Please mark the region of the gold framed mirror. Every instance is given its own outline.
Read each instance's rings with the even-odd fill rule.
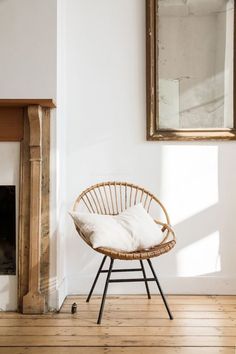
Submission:
[[[235,91],[235,18],[235,0],[146,0],[146,74],[147,96],[147,140],[154,140],[232,140],[236,140]]]

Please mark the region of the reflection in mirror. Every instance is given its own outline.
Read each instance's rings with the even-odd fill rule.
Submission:
[[[234,40],[233,36],[234,30],[234,0],[158,0],[156,4],[157,23],[156,27],[157,37],[157,61],[156,65],[157,85],[156,103],[157,107],[157,120],[156,125],[158,129],[169,130],[188,129],[192,130],[203,129],[234,128],[233,113],[233,62]]]

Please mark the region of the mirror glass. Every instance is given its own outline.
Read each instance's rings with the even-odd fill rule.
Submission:
[[[233,56],[234,47],[233,43],[234,25],[234,0],[158,0],[156,11],[157,20],[156,33],[157,57],[156,88],[157,92],[156,97],[159,116],[157,127],[164,130],[173,129],[204,130],[211,129],[233,128]]]

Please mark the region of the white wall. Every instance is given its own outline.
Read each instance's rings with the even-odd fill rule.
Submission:
[[[236,161],[234,157],[236,153],[236,144],[232,142],[206,143],[174,143],[146,142],[145,137],[146,116],[145,111],[145,0],[64,0],[65,11],[62,21],[65,26],[64,51],[66,57],[63,68],[65,72],[64,83],[66,90],[65,118],[66,124],[66,168],[67,178],[66,205],[69,210],[75,198],[84,188],[96,182],[108,180],[121,180],[130,181],[144,186],[154,192],[163,202],[168,210],[178,238],[177,246],[171,253],[155,260],[154,264],[162,280],[164,289],[172,293],[232,293],[236,291],[235,272],[236,260],[234,255],[236,226],[234,222],[236,206]],[[66,216],[66,260],[68,288],[69,293],[87,293],[101,258],[99,254],[88,248],[77,235],[69,216]],[[138,291],[143,292],[145,286],[130,284],[111,285],[111,292],[120,293]],[[102,291],[102,281],[97,288],[97,293]]]
[[[57,0],[0,0],[0,42],[1,46],[0,69],[0,98],[54,98],[56,94],[56,18],[56,8]]]
[[[66,244],[66,240],[65,223],[67,215],[66,200],[67,187],[66,172],[66,138],[67,140],[66,131],[67,125],[65,105],[66,105],[66,93],[67,93],[65,85],[66,77],[66,57],[64,49],[65,37],[65,29],[66,23],[64,15],[65,9],[65,4],[63,0],[57,0],[57,124],[55,132],[57,143],[57,162],[56,166],[57,186],[56,190],[57,200],[57,205],[56,212],[57,218],[56,222],[57,228],[55,234],[57,241],[56,253],[57,271],[57,309],[61,306],[67,293],[67,282],[65,264],[66,256],[65,252]]]
[[[0,0],[0,43],[1,47],[0,64],[0,98],[52,98],[56,99],[57,93],[57,0]],[[59,149],[57,135],[57,124],[55,110],[52,115],[51,160],[51,166],[52,170],[51,179],[51,229],[50,258],[50,286],[51,290],[49,304],[53,307],[58,307],[57,280],[57,272],[56,255],[58,224],[58,216],[57,212],[60,208],[60,199],[59,195],[61,189],[58,184],[61,182],[59,174],[56,172],[58,161],[58,151]]]

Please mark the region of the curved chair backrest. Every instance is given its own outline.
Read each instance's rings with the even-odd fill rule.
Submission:
[[[170,224],[169,216],[165,208],[161,202],[151,193],[145,189],[139,186],[130,183],[122,182],[104,182],[92,186],[83,191],[77,199],[74,204],[73,211],[77,210],[82,202],[86,208],[90,213],[94,213],[106,215],[115,215],[136,204],[141,203],[149,214],[151,206],[155,203],[161,208],[166,220],[165,223]]]

